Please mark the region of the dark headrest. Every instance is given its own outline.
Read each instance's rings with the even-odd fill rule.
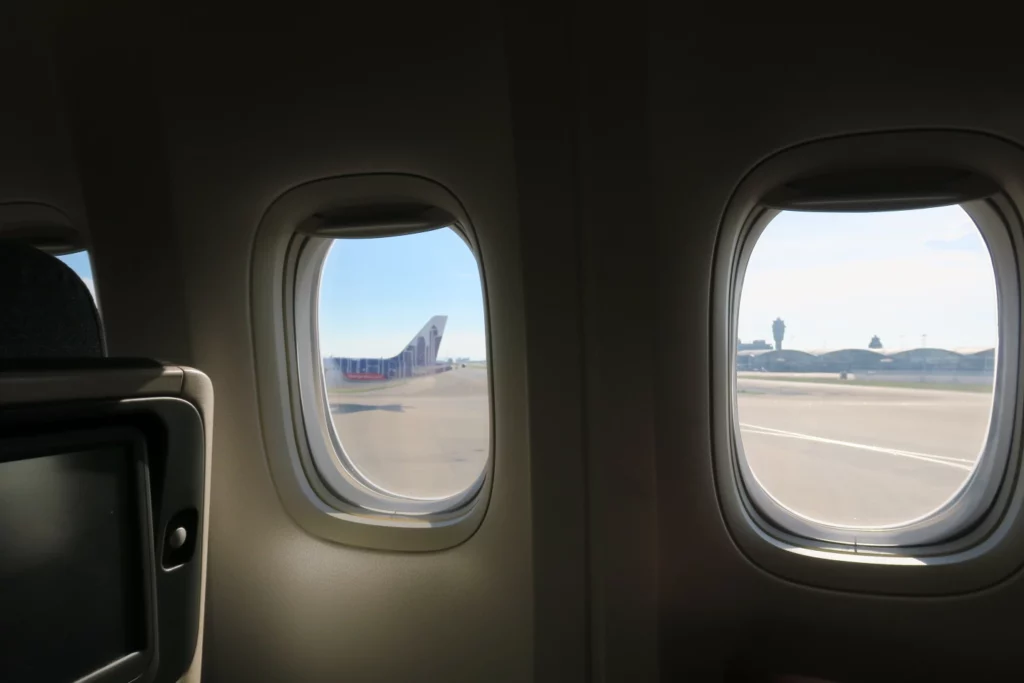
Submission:
[[[103,357],[105,353],[101,322],[92,295],[77,274],[57,258],[21,242],[0,239],[0,359],[31,358]]]

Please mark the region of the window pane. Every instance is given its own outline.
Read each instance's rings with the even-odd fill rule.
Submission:
[[[337,239],[331,247],[323,269],[319,305],[319,344],[323,357],[325,383],[334,427],[344,451],[339,460],[373,485],[393,494],[418,498],[442,498],[459,494],[477,482],[487,463],[490,438],[489,400],[484,310],[480,277],[474,254],[457,233],[447,228],[420,234],[371,239]]]
[[[857,214],[782,212],[768,225],[754,247],[742,285],[737,354],[737,404],[743,453],[755,480],[774,500],[798,515],[830,525],[855,528],[904,524],[932,513],[961,489],[974,469],[986,440],[992,407],[998,316],[994,271],[986,245],[974,223],[959,206],[924,210]]]
[[[87,250],[59,256],[58,258],[72,269],[82,280],[92,295],[95,302],[96,295],[89,256]]]

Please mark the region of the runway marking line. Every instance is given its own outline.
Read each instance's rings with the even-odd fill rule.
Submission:
[[[951,467],[969,472],[974,469],[975,462],[970,460],[875,446],[821,437],[767,427],[741,423],[741,429],[755,434],[803,440],[864,450]]]

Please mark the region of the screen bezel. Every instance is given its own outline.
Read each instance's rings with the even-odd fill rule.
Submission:
[[[119,426],[88,429],[77,429],[45,435],[8,437],[0,437],[0,463],[11,462],[46,457],[107,450],[117,450],[116,457],[128,457],[134,473],[134,487],[141,559],[144,636],[144,646],[142,650],[130,653],[76,679],[74,683],[127,683],[138,680],[153,672],[158,644],[156,605],[156,558],[147,441],[143,432],[133,427]]]

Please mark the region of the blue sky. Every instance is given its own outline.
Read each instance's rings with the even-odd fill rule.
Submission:
[[[924,210],[867,214],[800,212],[783,212],[769,224],[754,247],[744,280],[739,320],[739,338],[772,340],[771,323],[778,316],[786,321],[785,347],[806,349],[865,348],[873,335],[878,335],[886,348],[919,347],[925,334],[928,346],[948,348],[995,346],[997,335],[996,289],[990,258],[980,233],[960,206]],[[324,355],[382,357],[396,355],[433,315],[448,315],[440,356],[486,358],[483,300],[475,256],[455,232],[445,229],[426,233],[381,239],[338,240],[329,252],[323,273],[320,302],[321,351]],[[61,257],[95,292],[87,253],[81,252]]]
[[[928,347],[994,347],[997,339],[997,307],[994,275],[987,247],[973,222],[959,206],[932,209],[868,214],[801,212],[782,212],[769,224],[754,247],[743,284],[738,335],[744,342],[759,338],[772,342],[771,321],[780,316],[787,324],[783,347],[802,349],[866,348],[873,334],[879,336],[885,348],[920,347],[926,334]]]
[[[94,299],[96,298],[95,288],[88,253],[83,251],[67,255],[58,257],[63,262],[72,268],[82,279],[93,295]]]
[[[433,315],[447,315],[448,319],[438,357],[468,357],[481,360],[487,357],[483,301],[476,259],[470,249],[454,231],[446,228],[425,233],[386,238],[337,240],[330,250],[322,274],[319,311],[320,347],[323,356],[386,357],[397,355]]]

